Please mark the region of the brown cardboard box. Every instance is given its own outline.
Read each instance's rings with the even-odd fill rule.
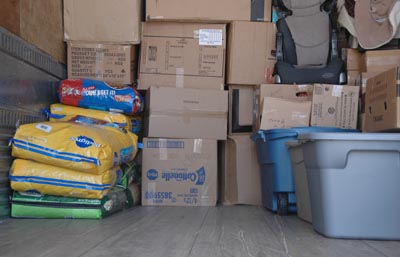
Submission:
[[[279,128],[299,127],[306,126],[310,126],[311,101],[305,101],[291,100],[279,98],[268,97],[264,97],[263,102],[263,107],[262,112],[260,129],[263,130]]]
[[[276,32],[275,24],[267,22],[234,22],[230,24],[228,40],[227,63],[227,84],[252,84],[273,83],[273,78],[272,74],[276,60],[273,54],[275,50]]]
[[[356,49],[348,48],[343,48],[341,57],[346,64],[347,71],[354,71],[365,72],[366,70],[364,59],[364,54],[360,52]]]
[[[311,101],[312,99],[313,85],[296,85],[274,84],[264,84],[256,86],[254,97],[254,124],[253,128],[255,132],[260,129],[261,116],[262,112],[263,104],[263,97],[269,97],[278,98],[297,101]]]
[[[361,75],[360,71],[356,70],[348,70],[347,73],[347,85],[352,86],[359,86],[361,83]]]
[[[244,204],[261,206],[261,189],[260,170],[257,159],[256,145],[249,136],[243,135],[241,136],[229,136],[227,141],[223,141],[221,161],[221,179],[220,202],[225,205]]]
[[[346,86],[322,84],[315,84],[314,87],[311,120],[311,126],[325,126],[342,128],[355,129],[357,128],[358,105],[360,88],[359,86]]]
[[[377,50],[373,51],[369,51],[365,52],[365,61],[367,72],[374,72],[378,71],[379,72],[387,70],[397,66],[400,65],[400,50]]]
[[[172,139],[144,138],[142,177],[142,205],[147,206],[215,206],[217,199],[217,141],[213,140],[193,139]]]
[[[229,85],[229,106],[228,111],[229,115],[228,128],[228,134],[231,135],[235,134],[252,133],[253,129],[253,110],[254,86],[246,85],[248,86],[238,85]]]
[[[371,132],[395,129],[400,129],[400,99],[398,93],[398,79],[399,73],[397,68],[393,68],[385,72],[380,73],[366,80],[366,87],[365,119],[363,131],[367,132]]]
[[[93,43],[73,42],[68,42],[68,78],[84,78],[102,80],[110,83],[127,84],[131,84],[134,80],[136,57],[134,45],[126,45],[104,44]]]
[[[141,0],[120,0],[116,1],[102,0],[64,0],[64,39],[67,41],[83,41],[108,43],[133,44],[140,44],[140,26],[142,11]]]
[[[246,21],[271,21],[271,0],[234,0],[200,0],[146,0],[146,20],[163,20],[184,21],[225,22],[237,20]]]
[[[147,89],[151,86],[159,86],[185,88],[191,88],[223,90],[224,82],[226,35],[226,25],[222,24],[178,23],[155,23],[144,23],[143,28],[143,38],[142,38],[139,81],[138,89]]]
[[[1,0],[0,17],[0,26],[13,33],[44,51],[62,63],[66,63],[66,48],[63,39],[63,19],[62,14],[63,8],[63,4],[62,0],[37,0],[33,1],[29,0]]]
[[[146,112],[145,133],[147,137],[184,138],[199,138],[219,140],[225,140],[227,135],[228,91],[186,89],[162,87],[151,87],[146,96],[147,100]]]

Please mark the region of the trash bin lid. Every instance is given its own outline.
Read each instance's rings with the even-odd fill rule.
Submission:
[[[337,133],[333,132],[331,133],[308,133],[302,134],[298,136],[298,140],[337,140],[344,141],[342,140],[355,141],[400,141],[400,133],[359,133],[355,132],[341,133]]]

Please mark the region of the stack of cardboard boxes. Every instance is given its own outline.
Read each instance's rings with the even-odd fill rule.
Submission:
[[[143,154],[142,205],[215,205],[218,198],[218,162],[217,139],[223,146],[219,168],[224,170],[221,176],[220,193],[224,203],[260,204],[261,195],[260,191],[259,174],[254,145],[251,141],[249,135],[227,138],[228,110],[228,93],[225,89],[226,79],[233,84],[244,84],[243,89],[251,88],[249,95],[251,102],[246,102],[250,117],[244,112],[245,123],[252,125],[252,113],[253,85],[265,82],[266,71],[271,75],[274,63],[270,53],[274,44],[274,25],[269,23],[271,14],[271,2],[267,0],[247,1],[214,1],[176,0],[167,2],[148,0],[146,4],[146,21],[143,25],[139,72],[138,88],[147,90],[147,105],[145,117],[145,134]]]
[[[359,121],[358,128],[364,132],[375,132],[380,131],[395,130],[400,128],[400,120],[398,102],[398,91],[397,87],[399,78],[398,67],[400,64],[400,50],[370,50],[361,52],[356,49],[342,49],[342,57],[346,63],[349,84],[360,86],[360,100],[358,117]]]
[[[67,66],[68,78],[83,78],[101,80],[109,83],[124,84],[132,84],[135,80],[135,72],[137,61],[137,45],[140,44],[140,28],[142,0],[122,0],[115,2],[104,0],[87,0],[83,1],[75,0],[66,0],[64,3],[64,38],[67,43]]]

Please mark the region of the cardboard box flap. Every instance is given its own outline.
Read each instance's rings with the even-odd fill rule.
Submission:
[[[400,88],[398,79],[399,77],[399,68],[393,68],[385,72],[380,73],[367,79],[366,80],[365,110],[366,116],[364,131],[379,131],[392,129],[396,129],[400,127],[400,115],[399,106]]]
[[[151,112],[164,112],[187,113],[209,114],[222,115],[226,116],[228,109],[228,92],[226,91],[203,90],[160,87],[150,87],[150,94],[151,100],[149,104]]]
[[[269,97],[280,98],[289,100],[302,101],[311,101],[313,92],[313,85],[307,84],[303,85],[299,85],[293,84],[294,85],[284,84],[262,84],[259,91],[260,97],[264,97],[268,96]]]
[[[311,106],[311,101],[301,101],[269,97],[263,97],[263,105],[262,112],[260,129],[284,128],[302,126],[309,126],[310,122]]]

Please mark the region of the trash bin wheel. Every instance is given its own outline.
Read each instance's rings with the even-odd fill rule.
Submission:
[[[288,215],[288,194],[286,193],[278,193],[278,199],[277,197],[278,203],[278,207],[277,214],[281,216],[285,216]]]

